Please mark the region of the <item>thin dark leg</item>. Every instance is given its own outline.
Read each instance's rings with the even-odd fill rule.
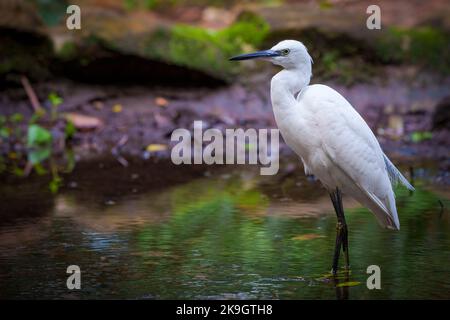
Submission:
[[[333,277],[335,287],[336,297],[339,300],[348,300],[349,298],[349,288],[348,286],[344,286],[340,287],[339,286],[340,283],[344,283],[349,282],[349,274],[347,271],[344,275],[344,278],[338,277]]]
[[[341,232],[341,228],[339,226],[339,221],[338,221],[336,229],[336,234],[335,247],[331,272],[334,274],[337,272],[338,264],[340,253],[342,242]],[[330,193],[330,197],[337,215],[339,218],[339,206],[336,192],[332,192],[334,193]]]
[[[346,269],[349,269],[350,264],[349,257],[348,235],[348,230],[345,217],[342,200],[342,196],[340,191],[337,187],[336,192],[338,194],[339,202],[338,200],[341,216],[341,221],[343,229],[342,231],[343,243],[343,249],[345,256]]]
[[[342,201],[342,196],[340,191],[337,187],[335,192],[330,193],[330,197],[337,215],[337,229],[334,256],[333,258],[332,273],[336,274],[338,268],[338,264],[340,253],[341,245],[345,254],[346,268],[349,269],[349,261],[348,238],[348,231],[345,218]]]

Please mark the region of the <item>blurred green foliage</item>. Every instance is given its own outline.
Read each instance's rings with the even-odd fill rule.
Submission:
[[[165,9],[177,6],[202,6],[225,7],[229,7],[236,4],[240,2],[239,0],[122,0],[125,8],[131,10],[140,8],[151,9]],[[248,2],[269,4],[278,3],[283,0],[253,0]]]
[[[145,42],[146,52],[149,56],[158,58],[164,61],[196,69],[201,70],[207,73],[228,77],[237,71],[238,65],[229,63],[228,58],[242,52],[259,46],[269,31],[269,26],[263,19],[256,15],[248,13],[249,14],[242,14],[238,20],[228,27],[221,30],[211,30],[194,26],[179,24],[168,31],[162,30],[156,33]]]
[[[55,154],[63,154],[67,163],[66,169],[63,171],[69,172],[73,170],[75,158],[73,153],[67,145],[67,142],[72,139],[76,132],[76,128],[73,123],[64,118],[58,111],[58,106],[63,102],[63,98],[59,96],[56,92],[51,92],[47,98],[46,106],[51,110],[50,114],[45,108],[41,108],[34,112],[27,122],[24,122],[24,116],[20,113],[15,113],[9,116],[0,115],[0,143],[4,143],[10,145],[5,154],[0,154],[0,173],[7,171],[17,176],[22,176],[27,175],[31,172],[29,168],[33,168],[38,175],[42,175],[48,173],[44,166],[50,167],[52,179],[49,184],[49,188],[53,194],[57,192],[62,183],[62,179],[59,175],[60,168],[55,161]],[[63,130],[62,135],[57,131]],[[25,129],[26,135],[22,134]],[[62,129],[60,125],[65,125]],[[57,138],[54,137],[53,130]]]
[[[28,129],[27,140],[27,146],[30,147],[39,147],[49,145],[52,141],[52,136],[50,132],[46,129],[36,124],[31,124]]]
[[[417,143],[427,140],[428,140],[432,139],[433,135],[432,132],[426,131],[416,131],[411,134],[411,141]]]
[[[315,74],[329,78],[338,78],[348,85],[360,81],[369,81],[379,69],[380,64],[410,64],[423,66],[444,74],[450,74],[450,35],[447,31],[436,26],[424,26],[411,28],[389,27],[383,28],[378,37],[365,41],[352,37],[351,33],[342,34],[305,29],[271,31],[265,21],[254,13],[244,13],[235,23],[221,30],[211,30],[196,26],[181,24],[177,24],[145,36],[142,44],[138,35],[134,41],[135,45],[114,43],[119,40],[96,39],[95,33],[83,39],[82,48],[71,42],[65,43],[57,54],[57,60],[65,64],[77,59],[81,66],[86,66],[96,56],[86,52],[85,47],[106,42],[106,47],[122,52],[129,52],[152,59],[156,59],[202,71],[222,79],[231,78],[240,68],[240,64],[232,64],[227,61],[230,56],[259,47],[266,47],[281,39],[296,38],[303,40],[319,63],[315,65]],[[36,43],[32,49],[30,40],[20,42],[0,37],[0,41],[5,43],[0,50],[0,56],[7,57],[0,62],[0,75],[12,72],[33,72],[40,76],[47,73],[53,57],[53,52],[48,39],[35,39]],[[129,10],[162,10],[177,7],[231,7],[239,1],[211,0],[123,0],[117,5]],[[65,14],[66,1],[32,0],[36,2],[38,10],[46,25],[56,25]],[[319,1],[319,6],[326,11],[336,6],[329,1]],[[252,2],[268,4],[283,2],[280,0],[256,0]]]
[[[34,165],[39,164],[48,159],[51,153],[52,143],[52,136],[50,132],[46,129],[36,124],[32,124],[28,127],[27,140],[27,147],[29,148],[28,157],[29,162]]]
[[[33,0],[36,4],[38,12],[42,19],[46,25],[52,26],[56,25],[61,22],[61,21],[66,14],[66,9],[68,5],[69,5],[67,1],[63,0]]]
[[[440,29],[428,26],[409,29],[396,27],[390,27],[382,37],[375,44],[377,54],[382,61],[388,63],[403,63],[420,64],[437,70],[446,74],[450,73],[450,34]]]

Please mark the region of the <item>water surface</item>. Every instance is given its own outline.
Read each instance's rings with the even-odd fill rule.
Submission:
[[[201,299],[332,299],[339,298],[362,299],[385,299],[450,298],[450,232],[449,213],[441,205],[448,206],[447,189],[433,187],[420,180],[416,182],[417,190],[413,195],[401,188],[396,191],[401,229],[398,233],[380,228],[372,214],[351,200],[345,201],[350,243],[351,274],[349,278],[331,282],[327,274],[330,268],[334,243],[336,218],[327,194],[318,183],[304,177],[300,168],[294,172],[273,177],[260,177],[258,168],[213,169],[203,168],[180,170],[165,164],[133,165],[127,168],[95,163],[78,166],[74,173],[63,178],[66,186],[55,196],[50,195],[44,178],[33,178],[19,183],[8,181],[2,185],[2,213],[0,217],[0,298],[54,298]],[[66,288],[66,267],[78,264],[82,273],[82,290],[72,292]],[[381,269],[381,290],[368,290],[366,286],[368,265],[378,265]],[[347,283],[353,285],[344,289],[335,286]]]

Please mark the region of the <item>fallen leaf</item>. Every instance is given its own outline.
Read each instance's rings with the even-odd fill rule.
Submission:
[[[315,280],[319,281],[337,279],[343,279],[348,278],[348,276],[352,274],[351,271],[352,270],[338,270],[336,274],[333,274],[330,272],[327,273],[322,275],[318,275],[316,279]]]
[[[116,104],[112,107],[112,111],[115,113],[119,113],[122,112],[123,108],[121,104]]]
[[[167,150],[167,145],[161,144],[149,144],[146,149],[148,152],[152,152],[161,151]]]
[[[157,97],[155,100],[155,104],[160,107],[164,107],[168,106],[169,102],[168,100],[162,97]]]
[[[350,281],[348,282],[343,282],[336,285],[336,287],[349,287],[356,286],[361,284],[361,282],[355,281]]]
[[[295,236],[290,239],[294,240],[298,240],[301,241],[310,240],[318,238],[324,238],[324,236],[318,234],[312,233],[308,234],[304,234]]]
[[[66,120],[70,122],[74,125],[76,129],[83,130],[94,130],[103,126],[103,121],[98,118],[92,116],[88,116],[74,113],[66,113],[65,116]]]

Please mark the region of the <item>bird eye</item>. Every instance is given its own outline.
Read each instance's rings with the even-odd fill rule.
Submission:
[[[284,50],[280,50],[281,55],[285,56],[289,54],[290,52],[290,50],[288,49],[282,49]]]

